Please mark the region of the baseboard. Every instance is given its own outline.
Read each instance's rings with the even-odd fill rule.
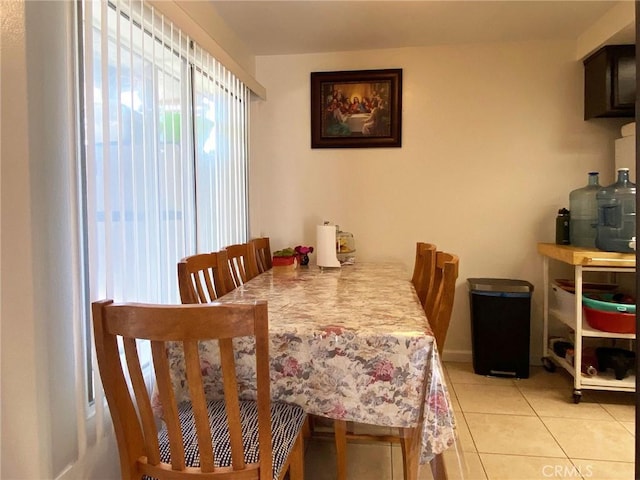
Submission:
[[[472,362],[472,352],[465,350],[447,350],[442,354],[442,360],[446,362],[464,362],[468,363]]]

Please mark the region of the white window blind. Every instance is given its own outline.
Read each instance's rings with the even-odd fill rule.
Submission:
[[[83,149],[79,166],[83,195],[82,222],[84,226],[86,304],[99,299],[159,303],[179,303],[176,266],[182,257],[199,252],[217,251],[227,245],[246,241],[248,228],[247,175],[248,88],[167,19],[144,3],[127,0],[95,1],[84,0],[80,4],[80,28],[81,130]],[[91,361],[88,357],[89,399],[94,398]],[[84,340],[93,343],[88,334]],[[96,401],[97,410],[103,402]]]

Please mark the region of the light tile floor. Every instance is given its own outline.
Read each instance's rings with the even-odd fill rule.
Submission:
[[[635,395],[628,393],[583,390],[582,402],[573,404],[573,379],[560,368],[554,374],[532,365],[530,378],[522,380],[484,377],[474,374],[470,363],[445,363],[445,373],[458,423],[458,440],[456,446],[445,453],[445,463],[451,480],[538,480],[579,479],[588,480],[621,479],[630,480],[634,478],[635,424]],[[398,444],[350,443],[348,447],[348,480],[402,480],[402,455]],[[335,480],[335,451],[332,441],[325,439],[311,439],[307,445],[305,480]],[[420,480],[433,479],[427,465],[420,471]]]

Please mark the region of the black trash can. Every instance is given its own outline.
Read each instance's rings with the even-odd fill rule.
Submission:
[[[525,378],[529,378],[530,328],[531,297],[533,290],[533,284],[523,280],[491,278],[468,278],[468,284],[470,296],[473,366],[476,374]]]

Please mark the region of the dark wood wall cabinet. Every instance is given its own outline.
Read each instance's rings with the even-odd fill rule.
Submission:
[[[602,48],[584,60],[584,78],[585,82],[584,99],[584,120],[596,117],[635,117],[636,76],[635,53],[635,45],[610,45]]]

